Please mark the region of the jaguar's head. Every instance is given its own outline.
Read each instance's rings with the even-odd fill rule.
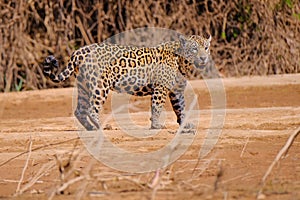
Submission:
[[[193,35],[188,38],[185,37],[181,35],[179,36],[180,46],[179,50],[179,54],[189,61],[189,62],[194,64],[197,68],[202,68],[208,63],[211,58],[210,57],[210,51],[209,46],[210,48],[211,35],[207,34],[204,34],[200,36],[196,35]]]

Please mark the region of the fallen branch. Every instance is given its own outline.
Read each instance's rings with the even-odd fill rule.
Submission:
[[[240,155],[240,158],[243,156],[244,152],[249,141],[249,137],[247,137],[247,140],[244,146]]]
[[[38,183],[39,179],[44,176],[48,173],[50,172],[47,172],[55,166],[55,163],[51,162],[53,163],[47,163],[43,165],[35,175],[28,183],[23,186],[23,188],[20,188],[19,193],[20,194],[24,193],[26,191],[31,187],[37,183]]]
[[[22,183],[24,178],[25,172],[28,166],[29,160],[31,156],[32,150],[32,140],[30,136],[29,145],[29,150],[28,150],[29,152],[24,166],[22,171],[20,179],[17,186],[16,193],[17,194],[21,194],[20,189]]]
[[[285,154],[286,154],[293,143],[296,137],[299,135],[300,131],[300,127],[298,127],[298,129],[292,134],[291,134],[286,143],[283,147],[279,152],[276,157],[272,163],[269,167],[262,179],[261,184],[262,185],[261,188],[258,193],[257,198],[258,199],[262,194],[263,186],[264,188],[265,184],[267,178],[271,172],[276,163],[280,160],[284,153]]]
[[[75,178],[74,178],[63,184],[61,186],[54,190],[52,192],[48,198],[50,200],[52,200],[56,194],[62,194],[64,193],[64,189],[65,190],[70,186],[76,183],[85,179],[87,178],[84,176],[79,176]]]
[[[55,143],[51,143],[49,144],[37,147],[31,150],[31,152],[36,151],[43,148],[47,148],[48,147],[57,145],[69,142],[75,140],[79,139],[79,137],[75,137],[77,138],[72,138],[67,140]],[[1,167],[13,160],[25,154],[29,153],[29,149],[28,151],[23,152],[17,155],[12,157],[5,161],[0,164],[0,168]]]

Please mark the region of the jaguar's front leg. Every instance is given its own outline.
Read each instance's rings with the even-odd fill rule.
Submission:
[[[185,117],[185,103],[184,94],[184,90],[174,90],[176,91],[171,91],[169,94],[170,101],[172,105],[174,111],[177,117],[177,122],[180,126],[184,125],[184,128],[187,129],[191,129],[195,128],[195,125],[191,123],[187,122],[184,124],[183,124]]]
[[[165,128],[165,126],[159,122],[159,118],[162,111],[163,107],[165,104],[168,91],[168,89],[162,86],[160,86],[155,88],[153,93],[151,97],[151,129],[160,129]]]

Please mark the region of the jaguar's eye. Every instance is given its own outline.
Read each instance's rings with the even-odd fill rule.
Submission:
[[[205,47],[205,51],[208,51],[209,49],[209,47]]]

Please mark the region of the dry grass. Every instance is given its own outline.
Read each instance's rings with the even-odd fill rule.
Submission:
[[[208,0],[174,1],[137,1],[116,0],[112,2],[104,1],[61,0],[53,1],[48,0],[12,1],[0,0],[0,7],[0,91],[13,91],[39,89],[56,86],[46,81],[42,73],[40,64],[47,55],[54,54],[63,61],[67,60],[72,51],[80,46],[91,43],[100,42],[113,35],[123,31],[141,27],[161,27],[175,30],[184,34],[198,34],[204,31],[209,32],[213,35],[212,48],[212,55],[218,68],[225,76],[258,75],[292,73],[300,72],[300,6],[295,0],[259,1],[236,0],[228,2],[224,0],[212,1]],[[71,85],[69,81],[58,87]]]
[[[140,174],[136,173],[127,173],[116,171],[99,171],[96,159],[89,159],[88,164],[84,167],[79,168],[81,160],[86,154],[83,147],[79,147],[76,142],[72,151],[68,151],[56,155],[56,165],[54,160],[45,164],[36,172],[31,175],[26,184],[23,183],[25,171],[28,167],[28,160],[30,159],[32,140],[30,140],[27,158],[23,168],[21,178],[18,182],[17,189],[15,195],[21,195],[27,192],[34,187],[45,174],[50,173],[54,173],[60,175],[56,179],[61,179],[54,184],[47,197],[52,200],[56,195],[67,194],[73,194],[78,199],[87,198],[95,196],[103,196],[115,193],[120,189],[116,185],[126,184],[127,186],[121,190],[129,191],[131,190],[145,192],[149,199],[155,199],[157,192],[161,190],[176,191],[187,187],[195,191],[201,187],[203,191],[207,189],[213,193],[217,191],[219,184],[224,184],[233,180],[240,179],[251,175],[243,174],[227,180],[222,180],[223,172],[222,159],[216,159],[213,157],[204,161],[204,168],[198,168],[196,177],[194,175],[195,169],[194,169],[191,177],[176,183],[174,188],[174,178],[178,176],[178,173],[188,173],[183,165],[183,171],[173,170],[174,164],[162,169],[158,169],[154,172]],[[295,139],[299,135],[300,127],[293,133],[292,133],[266,172],[261,182],[261,186],[258,192],[257,199],[264,199],[263,191],[267,177],[270,175],[274,166],[291,147]],[[193,181],[198,180],[203,171],[208,170],[209,165],[210,167],[215,166],[214,175],[215,179],[213,185],[197,184],[192,184]],[[189,165],[193,163],[198,164],[197,160],[181,160]],[[228,198],[226,190],[224,193],[224,199]],[[42,193],[45,191],[37,191]],[[35,193],[35,190],[30,191]]]

